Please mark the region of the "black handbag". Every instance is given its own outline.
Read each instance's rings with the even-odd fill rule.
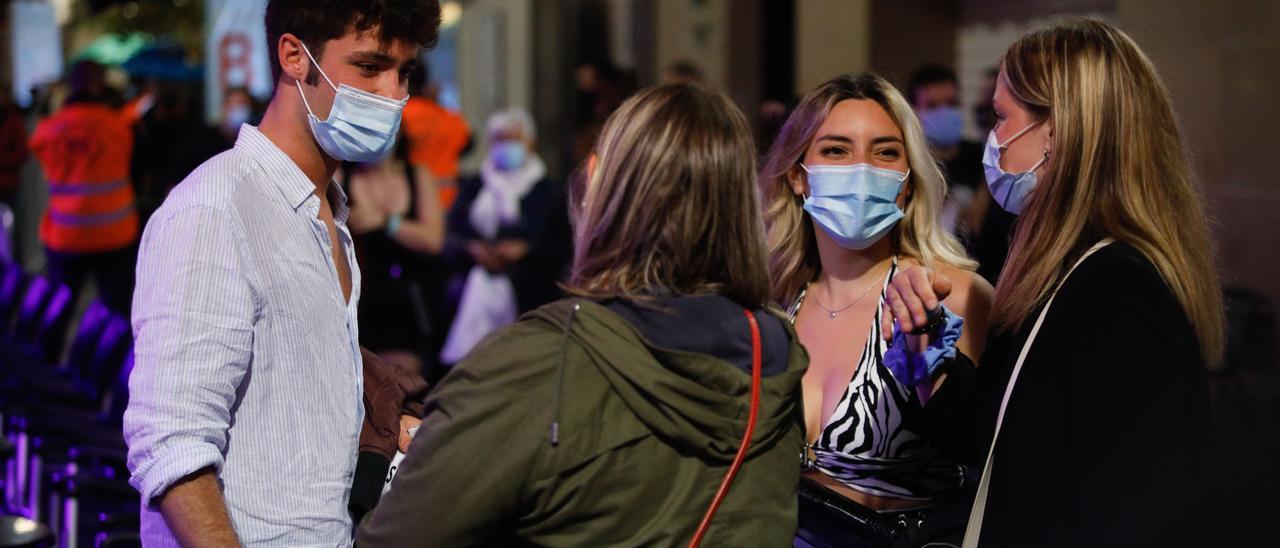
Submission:
[[[813,480],[802,476],[798,491],[799,523],[796,537],[808,545],[821,548],[832,547],[884,547],[903,548],[959,546],[973,497],[973,482],[967,480],[965,488],[939,498],[927,509],[880,513],[849,499]]]

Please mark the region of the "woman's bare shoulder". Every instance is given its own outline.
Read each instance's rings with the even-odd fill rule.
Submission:
[[[939,263],[935,270],[939,273],[948,277],[952,283],[952,291],[950,295],[944,302],[958,314],[964,315],[971,309],[975,307],[990,309],[994,294],[994,288],[987,280],[975,272],[949,264]]]

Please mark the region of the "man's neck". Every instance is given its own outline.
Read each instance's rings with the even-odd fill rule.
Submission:
[[[306,111],[297,101],[279,100],[279,95],[291,91],[296,93],[296,89],[286,89],[277,89],[277,99],[272,101],[268,107],[259,126],[260,132],[287,155],[316,186],[316,193],[321,199],[325,199],[328,186],[340,163],[329,156],[320,149],[307,124],[298,122],[306,120]]]

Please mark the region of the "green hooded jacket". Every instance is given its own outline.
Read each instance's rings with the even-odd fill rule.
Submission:
[[[485,339],[429,396],[423,423],[388,492],[358,530],[358,546],[687,546],[737,451],[746,426],[750,399],[751,375],[723,359],[709,355],[656,347],[620,314],[589,300],[571,299],[547,305]],[[750,451],[703,541],[703,546],[791,546],[796,526],[796,496],[804,434],[800,381],[809,360],[787,322],[782,322],[789,339],[783,348],[787,363],[762,381],[760,409]],[[745,317],[711,328],[749,338]]]

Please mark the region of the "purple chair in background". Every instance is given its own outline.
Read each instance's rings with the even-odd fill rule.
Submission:
[[[18,304],[21,300],[22,292],[26,279],[26,275],[17,265],[10,263],[0,263],[0,340],[10,337],[13,323],[13,316]]]

